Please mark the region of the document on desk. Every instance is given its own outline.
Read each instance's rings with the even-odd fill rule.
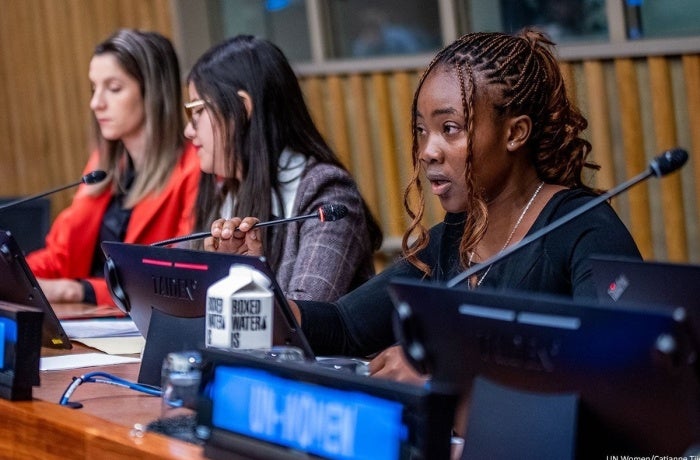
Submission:
[[[67,334],[72,341],[80,342],[89,347],[97,349],[111,355],[140,354],[144,348],[145,340],[136,327],[132,320],[128,318],[120,318],[118,319],[97,319],[75,320],[65,320],[61,322]]]
[[[39,366],[41,371],[52,370],[70,369],[86,367],[103,366],[105,365],[140,362],[139,358],[130,357],[97,353],[87,353],[83,354],[73,354],[58,356],[40,358],[40,364]]]
[[[140,336],[118,337],[104,337],[94,338],[72,339],[72,341],[81,343],[88,347],[96,349],[111,355],[140,355],[143,351],[145,344],[145,339],[139,335]]]
[[[74,339],[94,338],[117,337],[128,337],[141,336],[132,319],[126,318],[120,319],[99,319],[77,320],[68,320],[60,321],[69,338]]]

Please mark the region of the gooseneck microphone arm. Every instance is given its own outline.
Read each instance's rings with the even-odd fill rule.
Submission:
[[[568,213],[537,231],[527,236],[515,244],[506,248],[492,257],[467,269],[447,282],[447,287],[454,287],[475,274],[498,262],[526,246],[606,201],[652,176],[661,177],[678,169],[684,165],[688,158],[688,154],[684,149],[676,148],[667,151],[655,158],[650,164],[646,171],[598,196],[584,205]]]
[[[309,219],[317,218],[323,222],[328,222],[341,219],[346,216],[348,211],[346,206],[341,204],[330,204],[319,207],[316,212],[310,214],[268,221],[256,223],[253,227],[259,228]],[[211,236],[211,231],[190,234],[152,243],[151,246],[165,246],[171,244],[200,239]]]
[[[100,182],[106,178],[107,174],[101,170],[95,170],[85,175],[78,181],[48,191],[11,202],[4,205],[0,206],[0,212],[7,209],[35,200],[54,193],[83,184],[95,184]]]

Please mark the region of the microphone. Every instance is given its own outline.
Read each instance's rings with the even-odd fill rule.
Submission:
[[[340,204],[328,204],[322,206],[314,213],[304,215],[257,223],[254,227],[256,228],[288,223],[301,220],[317,218],[322,222],[332,222],[344,218],[348,212],[347,206]],[[165,246],[171,244],[187,241],[205,238],[211,236],[211,232],[207,231],[173,238],[153,243],[149,246]]]
[[[105,171],[99,170],[95,170],[83,176],[79,181],[53,189],[42,193],[11,202],[4,205],[0,206],[0,212],[7,209],[18,206],[22,204],[63,190],[83,184],[95,184],[100,182],[105,179],[107,175]]]
[[[673,148],[659,155],[651,161],[647,170],[624,183],[602,194],[580,207],[572,211],[556,220],[488,259],[467,269],[447,282],[446,287],[453,287],[489,266],[503,259],[579,216],[646,179],[652,176],[661,177],[677,170],[685,164],[688,158],[688,152],[680,148]]]

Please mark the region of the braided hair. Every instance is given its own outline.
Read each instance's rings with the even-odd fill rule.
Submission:
[[[496,88],[492,102],[494,109],[499,116],[527,115],[532,120],[532,130],[527,142],[529,159],[541,180],[547,183],[597,192],[583,182],[583,169],[598,170],[599,166],[589,160],[591,144],[579,135],[587,126],[587,121],[568,97],[557,60],[553,53],[554,43],[542,32],[535,29],[525,29],[514,35],[495,32],[482,32],[466,34],[440,51],[427,67],[420,80],[413,99],[411,123],[413,136],[412,147],[413,174],[404,194],[404,206],[411,220],[402,242],[404,257],[426,275],[430,275],[432,269],[418,258],[418,254],[429,244],[429,233],[422,223],[425,206],[425,198],[421,180],[416,116],[418,95],[428,75],[437,68],[454,71],[458,77],[466,129],[466,159],[465,178],[468,204],[464,231],[460,244],[460,259],[463,267],[468,266],[468,254],[474,250],[486,231],[488,220],[487,205],[478,192],[471,166],[473,159],[474,119],[475,93],[484,91],[486,86]],[[418,194],[415,209],[409,198],[414,193]],[[408,244],[415,235],[415,242]],[[482,88],[477,87],[477,74],[478,81]]]

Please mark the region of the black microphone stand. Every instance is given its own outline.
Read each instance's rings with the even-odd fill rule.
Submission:
[[[640,182],[652,176],[660,177],[681,167],[687,161],[688,155],[684,150],[674,149],[664,153],[652,162],[648,170],[598,196],[594,199],[524,238],[517,243],[507,248],[481,263],[474,265],[451,279],[446,283],[446,287],[453,287],[489,266],[500,261],[508,256],[590,210],[608,200],[625,191]]]
[[[78,185],[82,183],[82,180],[74,183],[59,187],[46,192],[28,197],[11,202],[4,205],[0,206],[0,212],[6,209],[21,205],[21,204],[38,199],[51,194],[73,187]]]
[[[106,176],[106,172],[99,170],[95,170],[85,175],[78,181],[52,189],[48,191],[21,199],[13,201],[4,205],[0,206],[0,212],[6,209],[18,206],[24,203],[29,202],[60,191],[77,186],[83,183],[92,184],[102,181]]]

